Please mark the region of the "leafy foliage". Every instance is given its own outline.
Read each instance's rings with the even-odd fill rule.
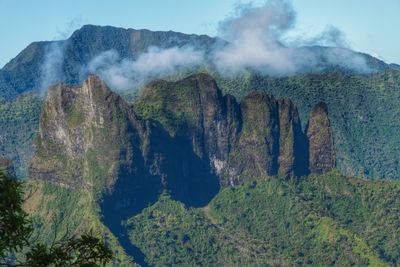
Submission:
[[[139,214],[129,219],[126,224],[132,242],[140,248],[146,255],[148,263],[154,266],[313,266],[387,266],[399,264],[398,250],[400,246],[398,236],[400,228],[398,215],[400,184],[394,181],[374,182],[340,176],[337,170],[321,176],[312,175],[301,179],[299,183],[283,180],[277,177],[260,178],[236,187],[225,187],[206,207],[199,209],[185,207],[182,203],[172,200],[166,192],[160,197],[159,201]]]
[[[25,211],[23,210],[22,205],[24,200],[23,197],[22,182],[18,180],[6,177],[0,169],[0,244],[0,259],[5,257],[8,253],[12,253],[22,249],[24,246],[28,245],[29,236],[33,229]]]
[[[400,226],[398,221],[400,217],[400,200],[398,197],[400,190],[400,185],[398,181],[370,182],[360,179],[350,179],[334,172],[321,176],[310,175],[307,179],[302,180],[297,190],[303,200],[310,206],[318,210],[323,216],[327,216],[344,226],[357,235],[364,237],[369,246],[375,250],[385,260],[394,264],[400,262],[400,249],[399,244]]]
[[[42,244],[35,244],[26,255],[26,266],[98,266],[102,265],[103,266],[112,259],[112,253],[109,248],[103,245],[101,240],[95,237],[88,235],[83,235],[78,238],[70,238],[61,242],[58,242],[49,247]]]
[[[29,181],[25,183],[25,192],[33,192],[24,204],[24,208],[31,216],[34,229],[32,236],[37,237],[38,242],[49,246],[55,241],[62,240],[69,236],[81,236],[91,232],[93,236],[104,236],[105,242],[112,252],[113,258],[108,266],[135,266],[130,257],[126,255],[124,251],[120,246],[116,238],[102,223],[99,214],[99,209],[94,202],[96,198],[96,194],[84,188],[79,188],[72,190],[64,185],[42,181]]]
[[[33,155],[34,150],[33,143],[39,124],[39,120],[42,100],[36,94],[24,94],[11,101],[0,101],[0,155],[13,160],[16,167],[16,175],[19,177],[27,177],[27,166],[29,161]]]
[[[112,252],[99,238],[86,234],[76,237],[70,237],[55,241],[49,246],[39,242],[33,242],[31,238],[33,231],[32,223],[26,212],[23,210],[24,194],[22,182],[6,176],[0,170],[0,265],[5,266],[31,266],[35,267],[48,266],[103,266],[112,259]],[[17,255],[17,259],[13,258]]]

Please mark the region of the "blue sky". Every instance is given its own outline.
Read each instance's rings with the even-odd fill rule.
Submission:
[[[75,29],[84,24],[109,25],[135,29],[146,28],[152,30],[172,30],[187,33],[208,34],[213,36],[217,35],[218,23],[228,17],[233,11],[236,5],[252,2],[257,5],[266,1],[204,0],[121,0],[117,1],[93,0],[71,0],[67,1],[55,0],[0,0],[0,32],[1,36],[0,49],[0,67],[5,64],[31,42],[45,40],[64,39]],[[297,13],[297,22],[293,32],[302,36],[311,36],[316,35],[330,25],[337,27],[344,32],[351,47],[355,50],[378,55],[389,62],[400,63],[400,0],[337,0],[333,1],[325,0],[292,0],[293,6]]]

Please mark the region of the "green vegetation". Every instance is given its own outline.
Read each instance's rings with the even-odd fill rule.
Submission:
[[[277,98],[286,97],[292,100],[297,105],[304,128],[308,120],[308,115],[314,105],[321,101],[327,103],[334,136],[338,168],[344,175],[376,179],[387,178],[396,179],[400,177],[399,160],[400,139],[398,137],[398,125],[400,125],[400,111],[398,103],[400,98],[400,70],[387,70],[367,75],[355,74],[338,71],[332,71],[320,74],[308,74],[277,78],[247,73],[232,79],[228,79],[217,75],[215,76],[224,93],[229,93],[238,97],[242,97],[255,90],[265,91]]]
[[[395,179],[400,178],[400,171],[399,166],[400,156],[397,152],[400,148],[397,125],[400,125],[400,110],[397,105],[400,98],[400,70],[388,70],[366,75],[362,74],[347,73],[342,71],[333,71],[317,74],[303,74],[290,77],[271,77],[261,75],[248,71],[234,77],[225,77],[212,70],[202,68],[199,71],[213,75],[224,94],[229,93],[240,99],[255,90],[271,93],[276,98],[290,98],[298,107],[304,129],[311,110],[314,105],[322,101],[327,103],[334,136],[338,168],[344,175],[378,179],[386,178]],[[159,97],[159,104],[150,109],[144,110],[140,108],[140,98],[135,104],[135,111],[147,118],[159,119],[167,108],[160,104],[162,97],[174,97],[174,92],[173,96],[165,95]],[[172,125],[180,118],[171,117],[167,122]],[[178,74],[167,79],[176,80],[182,76]],[[152,90],[157,99],[155,92],[163,90]],[[127,97],[132,103],[133,97]],[[131,95],[128,90],[124,95]],[[183,102],[176,102],[181,107]],[[183,101],[178,96],[177,100]]]
[[[34,229],[33,237],[43,244],[50,244],[55,240],[62,240],[66,236],[79,236],[86,233],[90,233],[94,236],[98,236],[103,237],[108,247],[112,250],[113,258],[109,266],[133,266],[131,258],[127,256],[112,233],[104,226],[100,220],[99,209],[95,201],[96,197],[95,193],[87,188],[70,189],[67,185],[41,181],[31,181],[25,184],[25,190],[28,196],[24,204],[24,209],[31,217],[32,225]]]
[[[53,238],[52,242],[48,246],[32,237],[34,227],[28,215],[23,209],[24,197],[23,183],[11,177],[7,177],[0,170],[0,266],[35,266],[39,267],[52,266],[104,266],[113,259],[112,252],[102,240],[94,236],[90,235],[84,233],[77,237],[75,236],[65,235],[60,239]],[[56,228],[55,235],[59,234]]]
[[[202,68],[200,71],[214,75],[224,93],[229,93],[240,98],[255,90],[265,91],[273,95],[277,98],[287,97],[294,101],[299,110],[304,128],[311,108],[317,103],[323,101],[328,104],[330,120],[333,128],[338,168],[345,175],[375,179],[386,178],[400,178],[399,164],[400,156],[397,152],[400,148],[397,125],[400,125],[400,110],[397,105],[400,98],[400,70],[388,70],[373,74],[365,75],[333,71],[321,74],[308,74],[280,78],[263,76],[248,72],[229,78],[223,77],[211,70]],[[11,101],[0,102],[0,133],[2,137],[0,141],[0,155],[12,159],[17,167],[17,176],[26,177],[28,163],[33,153],[33,140],[38,129],[41,104],[40,98],[32,94],[24,94]],[[162,90],[153,89],[154,97],[153,109],[140,107],[140,101],[135,107],[135,111],[147,118],[160,119],[166,128],[171,130],[178,124],[180,117],[175,114],[186,116],[186,108],[170,114],[162,113],[170,107],[164,107],[161,102],[162,97],[175,97],[180,104],[173,108],[190,107],[190,103],[185,103],[183,96],[178,94],[158,96],[155,93]],[[132,91],[124,91],[122,95],[131,102],[139,96],[136,89]],[[76,114],[71,117],[72,122],[80,123],[80,116]],[[182,78],[183,74],[179,73],[167,78],[171,80]]]
[[[399,221],[400,207],[400,201],[399,197],[400,187],[400,183],[396,181],[383,181],[371,182],[360,179],[350,179],[342,176],[335,172],[320,176],[310,176],[299,184],[298,193],[307,204],[320,211],[323,215],[331,218],[347,228],[352,232],[360,237],[364,237],[369,246],[376,251],[383,258],[389,262],[398,263],[400,259],[400,249],[399,245],[400,227]]]
[[[200,104],[197,98],[199,89],[195,87],[193,82],[188,81],[185,83],[174,84],[163,81],[156,81],[151,83],[138,99],[133,106],[134,112],[144,118],[159,121],[172,137],[183,127],[195,125],[200,114],[197,114],[198,108]]]
[[[34,148],[33,144],[39,124],[39,120],[41,109],[42,100],[36,94],[24,94],[10,102],[0,101],[0,155],[13,160],[16,167],[16,173],[18,177],[26,177],[28,163],[32,156],[33,156]]]
[[[304,177],[298,184],[278,178],[260,178],[236,187],[223,188],[219,194],[206,207],[199,209],[185,207],[182,203],[172,200],[167,193],[162,194],[158,202],[127,221],[126,225],[131,241],[143,251],[147,258],[148,263],[154,266],[313,266],[389,266],[398,264],[400,260],[399,230],[400,183],[391,181],[386,182],[373,182],[341,176],[336,170],[325,175]]]

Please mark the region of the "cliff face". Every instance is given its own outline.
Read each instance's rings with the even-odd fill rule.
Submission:
[[[133,108],[136,114],[146,120],[153,120],[159,122],[167,131],[172,138],[180,138],[190,144],[189,150],[193,151],[197,157],[202,159],[210,168],[209,172],[217,176],[221,185],[232,185],[239,184],[248,179],[260,176],[279,175],[286,179],[308,173],[308,145],[306,136],[302,131],[298,112],[293,102],[288,99],[276,99],[266,93],[254,92],[243,98],[240,103],[230,95],[223,96],[211,75],[198,74],[177,82],[156,81],[150,84],[144,91],[140,99],[134,104]],[[177,165],[183,164],[176,161]]]
[[[312,173],[322,174],[331,170],[335,167],[335,158],[334,145],[332,133],[328,116],[328,111],[326,103],[321,102],[314,107],[311,113],[307,128],[307,135],[309,142],[309,157],[310,161],[309,168]]]
[[[235,182],[233,175],[239,177],[244,176],[250,178],[252,177],[278,175],[285,179],[300,175],[306,172],[308,165],[303,163],[303,158],[307,158],[307,153],[303,153],[304,141],[301,125],[297,109],[290,99],[275,99],[271,96],[267,94],[259,92],[254,92],[244,98],[240,104],[241,109],[242,125],[238,145],[234,147],[230,164],[230,171],[228,175],[231,184],[240,183],[242,178]]]
[[[110,201],[105,203],[117,203],[119,199],[127,207],[133,208],[154,200],[162,188],[168,189],[173,197],[189,205],[204,206],[218,191],[221,185],[235,185],[256,177],[280,175],[284,180],[312,172],[322,173],[334,168],[334,158],[332,136],[325,106],[321,103],[313,110],[306,136],[302,133],[298,110],[289,99],[276,99],[265,93],[255,92],[245,97],[240,103],[230,95],[223,96],[212,76],[197,74],[177,82],[156,81],[149,84],[135,104],[131,108],[117,95],[109,90],[106,85],[93,75],[80,88],[62,84],[50,88],[44,104],[36,147],[36,153],[30,164],[30,178],[49,180],[70,188],[83,187],[100,192],[105,192]]]
[[[30,169],[30,177],[56,181],[71,187],[80,186],[93,186],[101,180],[98,176],[107,176],[102,182],[108,186],[114,183],[120,168],[129,173],[133,172],[129,167],[133,163],[135,148],[139,146],[137,137],[142,131],[142,127],[129,108],[121,98],[109,90],[106,85],[94,76],[90,76],[81,87],[73,87],[61,84],[49,89],[43,108],[36,146],[37,152],[31,162]]]

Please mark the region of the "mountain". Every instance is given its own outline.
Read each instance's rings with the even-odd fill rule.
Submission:
[[[56,233],[60,237],[72,230],[75,234],[90,230],[106,237],[116,254],[115,266],[127,266],[131,257],[142,266],[188,265],[217,266],[269,265],[273,266],[354,265],[388,266],[395,265],[400,261],[398,216],[400,185],[398,181],[385,181],[375,182],[341,176],[335,169],[334,142],[327,105],[322,102],[313,107],[306,129],[302,131],[299,112],[290,99],[276,99],[267,93],[253,92],[238,101],[234,96],[224,94],[210,75],[197,74],[175,82],[159,80],[150,83],[131,106],[96,76],[91,76],[80,86],[61,84],[50,87],[44,101],[36,143],[36,151],[29,168],[30,174],[29,185],[33,194],[26,204],[43,239]]]
[[[397,151],[400,147],[400,140],[397,134],[400,123],[399,117],[400,111],[397,104],[400,97],[400,72],[395,70],[389,70],[372,74],[356,74],[337,72],[337,71],[318,74],[306,74],[289,77],[274,78],[261,75],[251,75],[246,78],[237,78],[236,82],[219,83],[225,92],[238,92],[238,96],[247,94],[255,89],[270,93],[277,97],[288,97],[297,105],[304,128],[308,119],[307,114],[309,114],[314,106],[321,101],[326,103],[329,110],[330,120],[334,136],[337,165],[339,169],[344,175],[362,177],[373,179],[397,179],[399,175],[399,157]],[[224,88],[232,88],[225,91]]]
[[[128,29],[119,28],[108,26],[103,27],[91,25],[87,25],[76,31],[66,40],[56,41],[34,42],[27,47],[19,54],[2,68],[0,72],[0,99],[12,99],[24,92],[40,89],[41,81],[43,75],[43,65],[49,56],[54,57],[61,61],[59,65],[54,62],[56,66],[60,68],[57,79],[53,82],[61,81],[74,85],[80,84],[87,76],[88,72],[85,70],[89,62],[96,56],[105,51],[113,49],[123,58],[130,59],[135,59],[141,54],[147,51],[149,47],[154,46],[161,48],[166,48],[188,46],[193,46],[200,49],[209,50],[219,40],[203,35],[191,35],[179,33],[171,31],[166,32],[156,31]],[[54,49],[58,52],[53,53]]]
[[[29,45],[0,70],[0,99],[7,100],[13,99],[23,92],[39,90],[47,70],[46,61],[51,61],[51,68],[58,68],[54,82],[65,82],[72,85],[79,85],[88,75],[87,66],[92,59],[105,51],[115,50],[122,59],[136,59],[142,54],[148,51],[148,47],[168,48],[189,46],[209,54],[217,47],[224,46],[227,42],[218,38],[214,38],[204,35],[186,34],[170,31],[156,31],[128,29],[106,26],[86,25],[75,31],[67,40],[34,42]],[[331,59],[335,57],[339,60],[351,59],[352,57],[359,56],[366,60],[366,65],[374,72],[400,68],[395,64],[387,64],[380,60],[369,55],[355,52],[347,49],[328,47],[311,46],[298,48],[300,54],[309,53],[315,56],[316,70],[304,70],[304,72],[313,71],[326,71],[330,68],[339,69]],[[351,62],[347,65],[351,69]]]
[[[234,76],[224,76],[209,65],[193,70],[185,70],[165,78],[175,82],[186,74],[202,72],[214,76],[223,93],[232,95],[239,99],[254,91],[262,91],[280,98],[289,98],[297,107],[304,132],[312,108],[320,102],[325,102],[329,109],[331,126],[335,141],[335,152],[337,167],[344,175],[376,179],[396,179],[400,177],[399,160],[400,139],[397,134],[399,122],[399,109],[397,104],[399,97],[400,71],[398,65],[385,63],[371,56],[345,49],[324,47],[304,47],[299,49],[305,53],[312,53],[318,63],[315,71],[308,70],[288,77],[269,76],[253,70],[247,70]],[[34,141],[37,133],[43,98],[44,87],[48,82],[62,81],[75,86],[79,86],[88,75],[87,65],[94,57],[113,48],[123,59],[135,59],[144,53],[151,46],[165,48],[189,46],[203,50],[208,54],[217,46],[225,45],[224,41],[206,36],[190,35],[173,32],[154,32],[150,31],[86,25],[72,34],[68,39],[59,41],[37,42],[31,44],[0,70],[0,156],[12,159],[15,165],[17,177],[27,177],[29,162],[34,153]],[[343,56],[338,58],[346,63],[346,58],[361,57],[374,72],[358,73],[347,68],[326,64],[338,53]],[[138,94],[137,88],[120,94],[133,102]]]
[[[297,109],[289,99],[276,99],[265,93],[253,93],[247,96],[239,103],[230,95],[223,96],[214,79],[209,75],[197,74],[177,82],[157,81],[149,84],[132,108],[119,96],[108,88],[106,84],[92,75],[79,87],[61,84],[49,88],[44,102],[36,144],[36,151],[29,168],[30,178],[48,181],[70,188],[85,187],[100,192],[107,191],[129,203],[128,199],[145,191],[148,199],[153,199],[161,189],[169,189],[173,196],[185,203],[196,206],[205,205],[221,186],[240,184],[253,177],[278,175],[286,179],[294,178],[307,174],[311,170],[316,173],[325,173],[335,168],[332,136],[326,106],[321,102],[312,113],[307,135],[302,132]]]
[[[72,34],[67,40],[57,41],[36,42],[32,43],[0,70],[0,126],[0,154],[13,160],[16,166],[16,172],[19,177],[27,177],[27,167],[30,159],[33,155],[34,150],[33,143],[38,128],[42,99],[41,92],[45,89],[41,88],[45,76],[53,76],[53,83],[60,80],[73,85],[79,85],[87,76],[87,71],[83,72],[90,60],[102,52],[112,49],[116,51],[124,58],[134,59],[142,53],[146,52],[150,46],[156,46],[162,48],[190,45],[202,48],[212,47],[215,40],[207,36],[188,35],[174,32],[154,32],[146,30],[138,30],[86,25]],[[47,61],[51,62],[51,70],[44,69]],[[45,73],[51,71],[50,75]]]

